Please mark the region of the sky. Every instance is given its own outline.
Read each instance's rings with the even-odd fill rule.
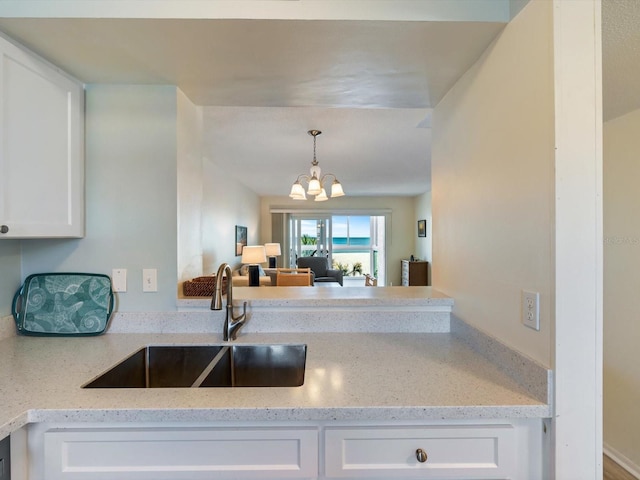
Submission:
[[[370,216],[332,216],[333,226],[333,237],[346,237],[348,232],[350,237],[370,237]],[[347,220],[349,224],[349,230],[347,230]]]
[[[370,216],[332,216],[332,229],[333,237],[345,237],[348,235],[351,237],[370,237]],[[301,233],[316,238],[317,221],[309,219],[301,221]]]

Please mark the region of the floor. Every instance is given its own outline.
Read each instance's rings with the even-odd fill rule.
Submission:
[[[603,480],[638,480],[634,477],[608,457],[605,454],[603,458],[604,471],[604,475]]]

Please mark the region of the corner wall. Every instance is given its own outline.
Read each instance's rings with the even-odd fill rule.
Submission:
[[[11,305],[14,294],[20,286],[23,279],[21,275],[20,260],[21,260],[20,249],[20,240],[11,239],[13,240],[0,240],[0,318],[11,313]]]
[[[417,220],[426,220],[426,237],[417,237],[417,223],[416,226],[416,248],[415,246],[416,257],[429,262],[428,276],[430,286],[432,283],[432,243],[433,237],[432,220],[432,201],[431,190],[419,196],[415,197],[414,202],[414,207]]]
[[[547,366],[551,366],[551,315],[553,282],[554,196],[554,105],[552,2],[535,1],[530,3],[510,23],[476,63],[456,84],[434,110],[432,165],[433,191],[433,287],[456,299],[454,315]],[[541,330],[537,332],[521,325],[521,289],[540,292]]]
[[[640,176],[640,163],[637,158],[640,153],[640,109],[604,124],[604,380],[604,436],[605,450],[621,463],[635,470],[635,475],[640,475],[640,414],[637,407],[640,403],[640,351],[637,346],[640,335],[640,324],[637,319],[640,308],[640,297],[638,293],[640,277],[640,219],[636,214],[640,209],[640,194],[638,190],[637,180]]]

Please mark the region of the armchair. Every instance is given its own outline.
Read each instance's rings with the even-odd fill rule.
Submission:
[[[297,266],[301,268],[310,268],[314,275],[314,282],[336,282],[343,286],[343,271],[329,268],[328,258],[323,256],[317,257],[299,257],[297,260]]]

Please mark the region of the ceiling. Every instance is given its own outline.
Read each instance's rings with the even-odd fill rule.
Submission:
[[[348,195],[416,195],[430,189],[430,112],[458,78],[470,67],[505,26],[502,22],[450,22],[265,20],[102,19],[1,18],[1,30],[86,83],[176,84],[195,104],[204,106],[206,157],[261,195],[286,195],[296,175],[307,172],[313,155],[313,139],[305,133],[312,128],[324,132],[317,139],[317,157],[324,172],[336,173]],[[640,3],[635,0],[603,0],[603,90],[605,120],[640,107],[640,28]]]
[[[286,195],[298,174],[308,172],[313,153],[313,140],[306,132],[312,128],[324,132],[317,138],[317,157],[324,172],[336,173],[348,195],[417,195],[430,189],[430,111],[454,83],[471,66],[505,25],[501,22],[461,22],[221,20],[61,19],[5,19],[0,19],[1,30],[86,83],[176,84],[195,104],[205,106],[205,155],[261,195]]]

